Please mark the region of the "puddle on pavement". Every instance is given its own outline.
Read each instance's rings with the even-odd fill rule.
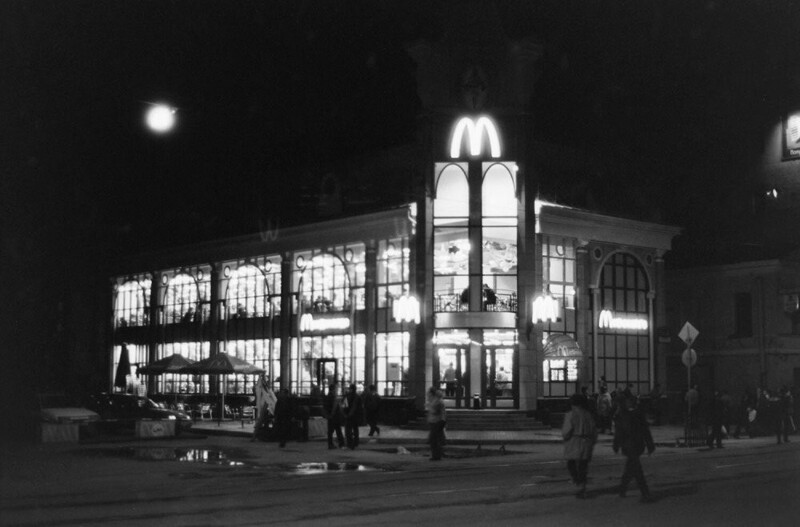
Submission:
[[[446,447],[444,451],[444,458],[461,459],[487,457],[521,454],[523,452],[518,452],[507,450],[503,447],[495,448],[490,448]],[[427,447],[412,447],[398,447],[380,450],[381,452],[393,454],[405,455],[426,456],[430,456],[430,449]]]
[[[330,473],[347,472],[383,471],[385,468],[354,463],[344,462],[314,462],[310,463],[302,463],[295,465],[284,467],[285,471],[293,474],[304,475],[310,475]]]
[[[225,466],[246,466],[244,462],[230,458],[226,453],[220,450],[156,447],[126,447],[115,449],[97,449],[86,453],[90,455],[116,457],[146,461],[171,461],[197,463]]]

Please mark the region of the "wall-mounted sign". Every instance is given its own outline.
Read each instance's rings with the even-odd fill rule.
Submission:
[[[795,160],[800,159],[800,110],[786,116],[783,123],[782,137],[783,149],[783,160]]]
[[[604,310],[600,312],[598,323],[598,327],[605,329],[632,330],[647,330],[649,326],[647,318],[640,315],[615,313],[609,310]]]
[[[326,318],[315,318],[312,314],[306,313],[301,316],[299,325],[300,331],[320,331],[341,330],[348,329],[351,323],[350,319],[346,317]]]
[[[474,121],[472,118],[464,117],[459,120],[454,129],[451,140],[450,149],[450,154],[451,158],[456,159],[461,157],[461,148],[465,134],[469,145],[469,155],[474,156],[482,155],[485,133],[492,159],[501,157],[501,150],[499,138],[495,124],[487,117],[483,116]]]

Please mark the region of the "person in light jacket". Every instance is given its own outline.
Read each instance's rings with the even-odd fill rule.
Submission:
[[[571,410],[565,417],[562,429],[562,436],[564,440],[564,457],[567,462],[567,467],[573,483],[578,487],[577,498],[584,498],[586,494],[586,486],[588,467],[597,438],[597,430],[594,418],[587,408],[588,402],[583,394],[577,393],[571,397]]]

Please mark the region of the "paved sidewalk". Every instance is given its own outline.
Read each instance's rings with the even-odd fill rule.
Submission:
[[[562,443],[560,428],[547,429],[523,431],[483,430],[475,431],[446,431],[447,441],[449,445],[461,445],[492,444],[501,445],[512,444],[516,445]],[[251,437],[253,430],[253,422],[223,421],[197,421],[192,429],[197,434]],[[383,444],[406,445],[423,444],[427,442],[427,432],[423,430],[404,429],[400,427],[380,425],[381,435],[375,437],[375,443]],[[684,429],[682,425],[651,426],[651,431],[656,445],[662,447],[679,447],[683,445]],[[729,438],[724,441],[724,446],[731,447],[751,445],[755,442],[769,444],[774,443],[774,436],[753,438],[746,437],[738,439]],[[598,443],[611,443],[613,438],[612,434],[600,434]],[[363,441],[368,441],[368,427],[360,427],[360,436]],[[309,441],[326,441],[324,434],[312,434]]]

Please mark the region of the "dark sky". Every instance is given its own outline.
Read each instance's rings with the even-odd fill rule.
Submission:
[[[60,248],[89,246],[119,252],[254,232],[260,220],[302,212],[305,186],[314,191],[317,177],[350,156],[412,142],[420,104],[415,92],[414,65],[404,49],[408,41],[442,38],[443,17],[464,2],[394,1],[50,1],[7,1],[2,4],[3,91],[3,184],[6,242],[19,255],[29,238]],[[536,138],[588,152],[600,161],[589,170],[558,174],[539,182],[543,191],[583,205],[604,205],[612,211],[677,223],[707,204],[707,191],[750,193],[753,162],[763,145],[763,131],[800,91],[798,1],[532,1],[497,2],[497,12],[510,39],[533,35],[542,45],[539,79],[532,105]],[[141,125],[145,109],[160,100],[178,107],[179,127],[168,136],[153,136]]]

